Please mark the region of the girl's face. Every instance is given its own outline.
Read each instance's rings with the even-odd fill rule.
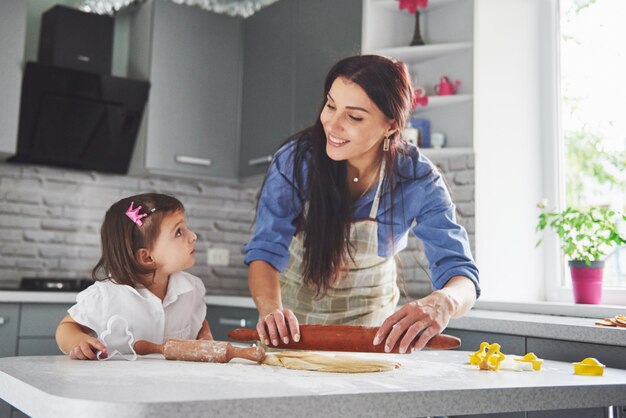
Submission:
[[[188,228],[186,224],[185,213],[181,210],[166,215],[161,223],[160,231],[151,251],[151,256],[157,267],[157,272],[168,275],[172,273],[190,268],[195,264],[195,252],[194,245],[197,239],[196,234]]]
[[[327,101],[320,115],[320,119],[326,135],[326,151],[328,156],[335,161],[348,160],[352,163],[368,164],[376,158],[379,151],[381,141],[387,136],[395,132],[393,120],[387,118],[360,86],[342,77],[338,77],[333,83],[327,97]]]

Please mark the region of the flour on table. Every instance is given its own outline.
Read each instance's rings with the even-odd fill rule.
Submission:
[[[341,373],[357,373],[380,372],[390,371],[401,366],[399,362],[367,358],[362,358],[346,355],[329,356],[308,352],[285,351],[277,353],[268,353],[264,359],[263,364],[273,366],[281,366],[289,369]]]

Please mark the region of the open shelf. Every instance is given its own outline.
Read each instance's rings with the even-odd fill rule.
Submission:
[[[468,147],[450,147],[448,148],[445,147],[441,148],[420,148],[420,151],[423,152],[426,157],[431,158],[446,158],[455,156],[472,154],[474,152],[472,148]]]
[[[460,94],[458,95],[436,96],[428,96],[428,106],[417,107],[413,112],[418,113],[426,111],[435,108],[444,106],[457,104],[470,101],[474,98],[472,94]]]
[[[408,64],[412,64],[434,58],[444,55],[470,49],[474,46],[472,42],[459,42],[457,43],[448,43],[434,44],[419,46],[407,46],[379,49],[371,52],[374,54],[388,56],[401,60]]]
[[[420,9],[420,13],[427,12],[429,11],[453,2],[459,0],[429,0],[428,5],[426,9]],[[399,10],[399,0],[376,0],[375,4],[377,7],[381,7],[392,10]]]

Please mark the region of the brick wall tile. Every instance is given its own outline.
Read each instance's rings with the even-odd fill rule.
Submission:
[[[458,185],[465,185],[474,184],[475,180],[474,179],[474,172],[469,170],[465,171],[462,171],[454,173],[454,183]]]
[[[97,260],[90,260],[79,258],[64,258],[59,260],[59,268],[63,270],[72,271],[79,273],[86,274],[90,273],[92,269],[96,264]]]
[[[9,202],[24,203],[34,203],[39,204],[42,200],[42,191],[22,189],[8,191],[5,195],[5,200]]]
[[[40,226],[40,221],[20,215],[2,215],[0,218],[0,228],[15,229],[38,229]]]
[[[100,246],[101,240],[99,233],[97,234],[80,234],[66,233],[64,237],[64,241],[66,244],[79,245],[83,245]]]
[[[19,243],[8,243],[0,246],[0,253],[3,255],[24,256],[28,256],[35,257],[37,254],[37,248],[31,244]]]
[[[467,167],[467,157],[464,155],[459,155],[461,156],[456,156],[449,159],[449,170],[452,171],[458,171],[465,170]]]
[[[54,258],[77,258],[79,255],[80,247],[72,247],[65,245],[45,244],[41,244],[37,246],[39,247],[38,255],[43,258],[49,259]]]
[[[14,203],[0,202],[0,214],[17,214],[21,213],[22,206],[16,203]]]
[[[80,231],[83,227],[82,223],[78,221],[65,219],[43,219],[41,222],[42,229],[47,230],[63,231],[76,232]]]
[[[49,243],[64,243],[64,238],[62,233],[50,231],[32,230],[25,230],[23,234],[24,241],[28,242]]]
[[[24,231],[18,230],[0,229],[0,243],[6,243],[21,242],[27,231],[28,232],[33,232],[29,230]]]

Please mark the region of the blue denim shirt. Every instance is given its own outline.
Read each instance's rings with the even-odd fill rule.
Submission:
[[[476,285],[477,297],[480,293],[478,270],[473,260],[466,231],[456,222],[455,209],[441,175],[431,162],[414,147],[410,146],[408,155],[398,154],[394,173],[398,173],[393,199],[394,209],[391,217],[391,192],[388,187],[383,192],[376,219],[378,223],[378,255],[385,258],[391,257],[406,247],[409,229],[422,241],[429,264],[433,288],[440,289],[453,277],[459,275],[467,277]],[[255,229],[252,239],[245,246],[245,264],[257,260],[265,260],[281,273],[289,262],[289,246],[296,231],[295,219],[302,212],[302,201],[295,196],[302,195],[293,179],[293,158],[296,147],[294,141],[287,143],[277,151],[269,168],[258,206]],[[372,206],[376,187],[353,203],[353,219],[363,219],[368,217]],[[302,169],[303,179],[307,178],[309,158],[304,161]],[[394,240],[393,246],[389,239],[393,230]]]

